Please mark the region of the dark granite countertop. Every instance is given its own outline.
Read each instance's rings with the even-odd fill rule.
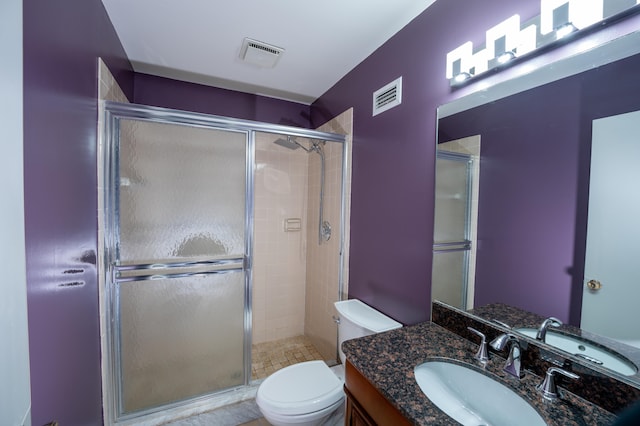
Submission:
[[[433,323],[424,323],[344,342],[342,348],[347,358],[360,373],[394,406],[408,419],[416,425],[454,425],[459,424],[439,410],[423,393],[415,380],[414,367],[426,361],[436,359],[451,359],[466,363],[509,386],[533,406],[549,425],[610,425],[615,419],[615,415],[573,394],[561,390],[561,400],[550,402],[543,399],[534,388],[542,379],[527,371],[521,381],[509,376],[502,371],[504,359],[494,354],[484,369],[479,362],[473,358],[477,345]]]

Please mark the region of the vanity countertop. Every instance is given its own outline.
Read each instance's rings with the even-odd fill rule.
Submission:
[[[467,363],[481,369],[481,365],[473,358],[477,345],[433,323],[428,322],[344,342],[342,348],[349,362],[396,408],[412,423],[418,425],[457,425],[457,423],[433,405],[420,389],[414,377],[414,367],[431,359],[451,359]],[[518,380],[502,372],[504,359],[492,353],[485,370],[510,387],[535,407],[549,425],[609,425],[617,418],[611,413],[569,392],[562,392],[561,400],[551,402],[543,400],[534,388],[542,379],[527,371],[522,379]]]

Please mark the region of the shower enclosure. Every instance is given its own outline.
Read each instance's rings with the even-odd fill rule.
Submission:
[[[251,351],[253,328],[254,256],[254,238],[270,238],[256,231],[254,201],[255,176],[260,164],[255,161],[256,137],[308,138],[319,145],[332,142],[342,150],[345,138],[341,135],[157,108],[106,102],[103,149],[104,213],[101,225],[104,246],[101,261],[104,286],[103,299],[104,327],[107,337],[103,354],[106,370],[108,419],[128,420],[201,400],[251,384]],[[337,229],[343,229],[344,215],[342,211]],[[332,237],[342,242],[342,231]],[[285,273],[289,267],[282,263],[280,272]],[[300,222],[307,222],[301,213]]]

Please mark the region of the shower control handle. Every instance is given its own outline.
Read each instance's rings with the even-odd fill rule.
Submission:
[[[324,241],[329,241],[330,238],[332,233],[332,229],[330,224],[327,220],[322,222],[321,231],[321,239]]]

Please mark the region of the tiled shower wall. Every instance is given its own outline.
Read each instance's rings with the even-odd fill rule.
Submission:
[[[333,303],[340,298],[347,298],[348,288],[348,277],[349,215],[351,162],[347,160],[346,186],[346,218],[347,227],[344,231],[345,241],[345,261],[343,266],[340,262],[340,240],[343,149],[343,145],[338,143],[328,143],[324,146],[325,158],[325,181],[324,220],[329,221],[332,227],[332,236],[329,241],[318,244],[318,225],[320,186],[320,155],[310,156],[309,177],[309,203],[307,229],[308,240],[307,257],[307,282],[305,318],[305,333],[326,361],[336,359],[337,343],[337,326],[332,318],[336,313]],[[352,108],[318,128],[321,131],[347,135],[347,159],[351,158]],[[339,282],[340,268],[343,268],[344,288],[339,296]]]
[[[337,327],[332,318],[335,314],[333,303],[339,299],[339,269],[344,267],[344,282],[343,297],[346,298],[348,274],[346,256],[344,266],[340,264],[340,242],[343,148],[343,144],[327,142],[323,147],[325,154],[325,185],[324,218],[330,222],[333,230],[331,240],[318,245],[318,224],[320,189],[320,156],[316,153],[307,153],[300,149],[293,151],[274,144],[278,135],[258,133],[256,137],[253,296],[253,344],[305,334],[326,360],[336,360]],[[321,131],[351,135],[352,127],[352,109],[317,129]],[[297,232],[284,232],[284,221],[288,218],[301,218],[302,228]],[[348,228],[345,234],[345,253],[348,253]],[[298,138],[299,142],[309,146],[309,140]],[[346,187],[350,188],[350,171],[349,167]],[[347,212],[351,195],[347,190]],[[348,145],[350,157],[350,136]]]
[[[273,134],[257,133],[256,137],[254,207],[254,252],[253,275],[253,335],[252,339],[255,344],[304,334],[306,262],[306,249],[307,235],[305,226],[307,205],[309,155],[302,149],[290,150],[272,143],[280,136]],[[301,230],[294,232],[284,232],[284,221],[289,218],[302,220]]]
[[[99,71],[98,78],[99,99],[102,100],[113,101],[123,103],[128,103],[129,101],[111,73],[101,58],[98,58],[98,67]]]

